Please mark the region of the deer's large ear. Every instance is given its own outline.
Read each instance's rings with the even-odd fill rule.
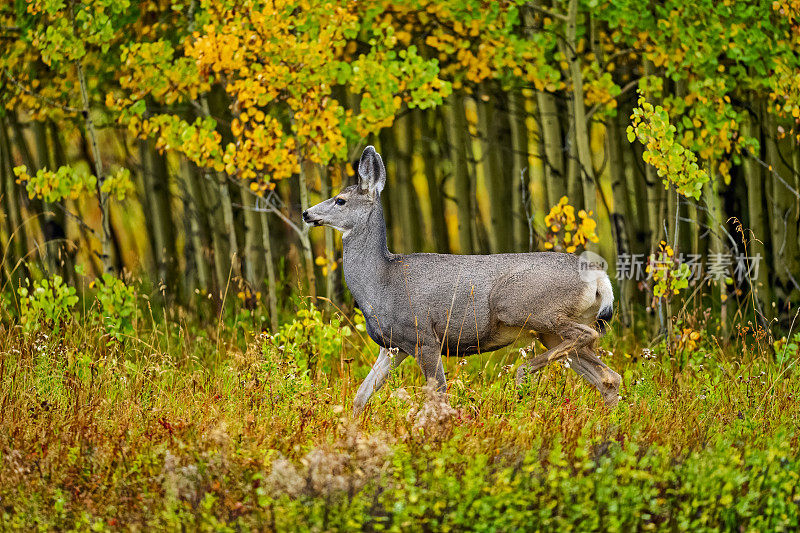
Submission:
[[[364,192],[368,192],[372,194],[380,194],[385,185],[386,179],[386,171],[381,157],[375,150],[373,146],[367,146],[363,152],[358,166],[359,182],[359,188]]]

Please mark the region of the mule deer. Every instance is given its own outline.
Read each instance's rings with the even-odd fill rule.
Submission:
[[[327,225],[342,232],[344,274],[347,285],[364,316],[368,335],[381,347],[378,358],[356,395],[353,408],[356,414],[362,411],[372,394],[381,388],[390,373],[410,354],[417,360],[427,380],[435,379],[438,391],[446,392],[446,383],[442,355],[449,354],[460,356],[496,350],[515,342],[522,334],[537,334],[547,351],[526,362],[517,370],[516,381],[520,384],[528,373],[542,368],[552,361],[572,357],[571,367],[600,391],[607,405],[616,406],[621,378],[597,357],[594,345],[600,334],[591,326],[611,319],[613,307],[613,292],[607,274],[600,269],[582,276],[579,258],[572,254],[549,252],[482,255],[449,255],[429,253],[393,254],[387,249],[386,228],[380,197],[387,177],[381,157],[370,145],[363,152],[358,167],[358,184],[344,188],[339,194],[303,211],[304,222],[316,226]]]

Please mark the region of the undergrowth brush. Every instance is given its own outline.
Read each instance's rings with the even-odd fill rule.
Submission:
[[[604,359],[625,377],[618,409],[607,410],[597,392],[562,364],[552,364],[519,389],[512,378],[520,357],[516,349],[446,361],[450,395],[445,400],[427,388],[412,360],[401,366],[358,419],[351,417],[352,397],[378,352],[366,339],[362,319],[325,315],[308,305],[272,336],[241,324],[204,327],[188,322],[145,319],[131,307],[132,292],[107,282],[99,285],[97,300],[80,305],[62,287],[55,293],[68,308],[64,313],[52,301],[27,303],[27,315],[5,318],[0,328],[0,521],[6,530],[252,530],[313,531],[364,529],[374,531],[476,530],[487,531],[542,530],[798,530],[800,522],[797,338],[781,341],[769,349],[741,350],[741,343],[721,347],[705,332],[678,326],[673,340],[647,347],[628,337],[610,335],[602,341]],[[126,313],[115,320],[105,317],[121,307]]]

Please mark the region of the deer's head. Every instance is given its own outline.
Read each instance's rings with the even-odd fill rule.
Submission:
[[[380,155],[376,152],[373,146],[367,146],[362,154],[358,167],[358,184],[346,187],[335,196],[311,207],[302,213],[303,219],[307,224],[317,226],[325,225],[341,231],[345,237],[352,229],[366,226],[370,214],[376,205],[380,203],[380,194],[384,187],[386,179],[386,171]]]

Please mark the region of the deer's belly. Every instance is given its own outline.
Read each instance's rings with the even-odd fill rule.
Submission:
[[[451,356],[470,355],[494,351],[512,344],[519,343],[528,344],[533,336],[532,332],[526,329],[515,328],[507,326],[499,326],[476,335],[474,330],[462,335],[448,335],[441,354]]]

